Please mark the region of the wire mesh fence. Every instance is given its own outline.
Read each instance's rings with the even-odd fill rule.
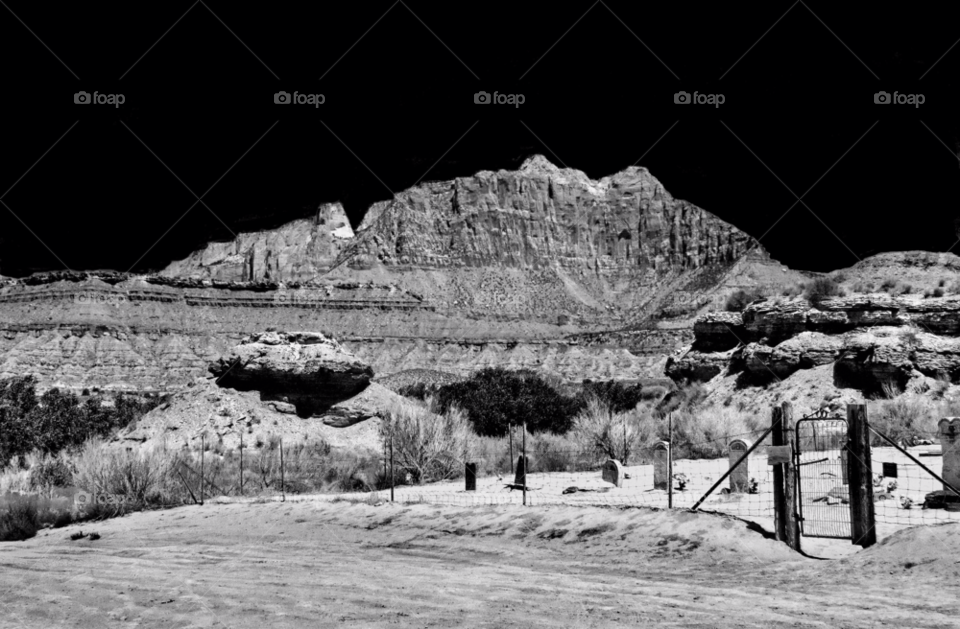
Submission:
[[[191,501],[198,502],[217,496],[240,498],[329,494],[358,499],[386,499],[388,490],[392,500],[462,506],[509,504],[546,505],[619,505],[716,511],[771,525],[774,519],[774,467],[767,462],[768,437],[741,461],[750,447],[766,433],[759,430],[678,446],[672,454],[666,441],[623,448],[624,460],[611,471],[605,472],[611,452],[598,444],[570,445],[570,441],[541,437],[489,439],[467,444],[460,453],[447,453],[442,467],[406,466],[384,441],[382,452],[365,455],[347,455],[321,444],[284,445],[279,441],[244,449],[206,451],[181,460],[177,473]],[[903,452],[878,438],[874,443],[870,465],[874,488],[876,527],[881,538],[903,527],[960,520],[952,498],[935,499],[944,492],[940,434],[914,435]],[[807,536],[848,538],[851,534],[850,501],[847,473],[846,428],[842,419],[822,418],[808,423],[798,422],[794,435],[797,501],[802,533]],[[721,453],[719,458],[684,458],[682,454],[699,451]],[[465,464],[472,464],[471,490],[466,489]]]

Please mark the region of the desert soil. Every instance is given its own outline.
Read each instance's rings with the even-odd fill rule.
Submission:
[[[0,626],[21,628],[100,627],[516,627],[957,627],[960,620],[960,524],[920,527],[899,532],[872,548],[830,562],[798,555],[733,516],[640,508],[486,506],[472,507],[303,501],[192,506],[43,531],[34,540],[0,544]],[[78,531],[100,533],[101,539],[70,541],[67,537]]]

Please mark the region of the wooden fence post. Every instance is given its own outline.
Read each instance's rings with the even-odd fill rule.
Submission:
[[[847,461],[848,471],[852,542],[864,548],[875,544],[877,540],[874,509],[869,428],[868,429],[866,404],[847,404],[847,417],[848,439],[847,446],[848,454]]]
[[[792,407],[789,402],[784,402],[778,407],[774,407],[772,413],[772,424],[774,428],[772,435],[772,446],[790,446],[791,456],[788,463],[774,465],[774,499],[776,538],[796,551],[800,551],[800,533],[796,502],[796,480],[797,468],[795,464],[796,446],[794,442]]]

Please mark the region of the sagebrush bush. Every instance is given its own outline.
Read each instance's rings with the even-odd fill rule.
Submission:
[[[575,419],[572,434],[584,454],[591,455],[598,461],[608,458],[629,462],[630,458],[642,449],[649,448],[658,437],[657,423],[649,409],[636,408],[632,411],[618,413],[598,400],[590,400],[586,408],[579,413]]]
[[[904,394],[891,399],[882,400],[875,404],[871,404],[869,422],[873,427],[897,443],[912,444],[915,439],[935,439],[938,432],[938,424],[942,414],[947,408],[922,395]],[[873,439],[876,445],[888,445],[874,435]]]
[[[392,444],[395,467],[412,475],[414,482],[420,483],[453,478],[463,473],[468,437],[472,432],[465,412],[455,405],[448,405],[443,413],[431,397],[423,406],[403,401],[394,401],[388,406],[381,423],[381,433],[384,441]]]
[[[749,288],[747,289],[737,289],[729,295],[725,303],[725,310],[731,312],[742,312],[750,303],[765,298],[764,292],[757,288]]]
[[[820,308],[824,300],[843,295],[838,281],[832,277],[823,276],[816,278],[806,286],[804,293],[804,298],[812,305],[817,308]]]
[[[38,496],[4,497],[0,509],[0,541],[20,541],[34,537],[41,526],[38,510]]]

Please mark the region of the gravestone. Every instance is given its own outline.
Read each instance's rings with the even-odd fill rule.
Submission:
[[[477,463],[466,463],[465,468],[465,491],[476,491],[476,479]]]
[[[617,487],[622,487],[624,475],[622,466],[620,462],[611,458],[603,465],[602,472],[602,480],[611,483]]]
[[[525,479],[526,475],[526,471],[529,467],[529,457],[524,457],[522,454],[518,459],[516,467],[515,478],[514,484],[522,486],[526,486]]]
[[[947,484],[960,491],[960,417],[942,418],[939,423],[940,440],[943,460],[942,469],[942,477],[945,482],[944,489],[947,490]]]
[[[749,473],[749,459],[743,461],[739,466],[734,467],[740,459],[746,452],[752,444],[750,441],[738,438],[731,441],[729,445],[729,465],[732,470],[729,477],[730,485],[730,491],[733,493],[747,493],[749,489],[750,478]]]
[[[654,488],[657,489],[667,490],[669,477],[669,453],[670,443],[661,440],[654,445]]]

